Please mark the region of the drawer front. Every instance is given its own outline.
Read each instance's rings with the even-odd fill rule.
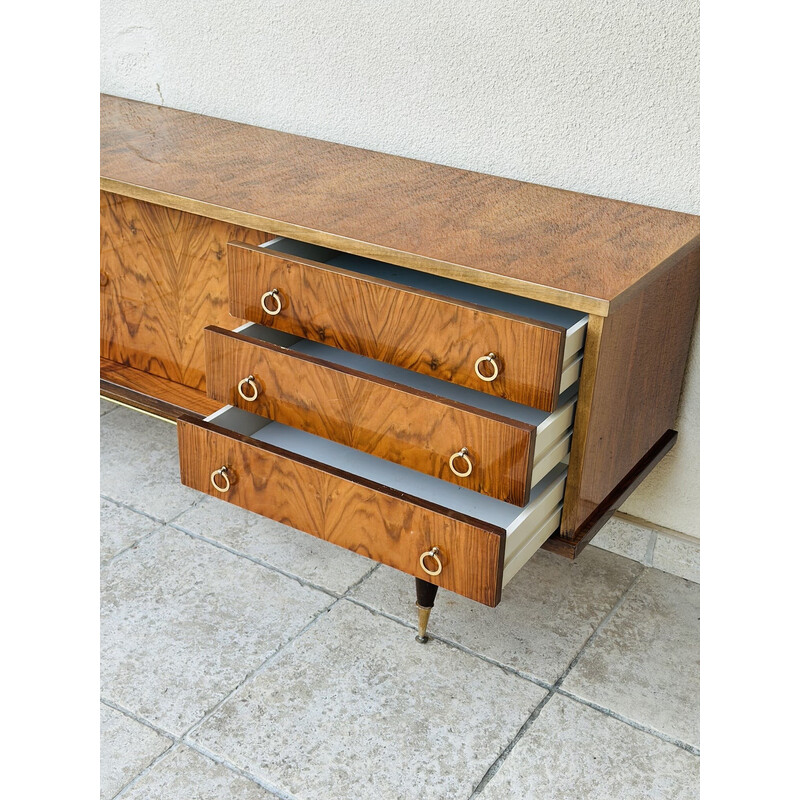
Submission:
[[[500,600],[505,531],[432,505],[282,449],[227,430],[206,421],[192,421],[182,418],[178,423],[181,480],[185,485],[311,534],[409,574],[424,579],[482,603],[494,607]],[[420,568],[420,555],[437,546],[442,567],[440,575],[431,576]],[[227,478],[230,485],[225,493],[213,487],[210,476],[224,465],[229,469],[224,476],[214,478],[223,489]]]
[[[363,451],[444,480],[517,505],[526,504],[530,488],[535,427],[360,372],[270,343],[212,326],[206,330],[207,392],[211,398]],[[252,382],[243,384],[240,394],[239,383],[252,375]],[[450,459],[466,447],[466,458],[460,456]]]
[[[427,374],[546,411],[555,410],[560,388],[566,329],[466,303],[295,256],[276,253],[246,244],[232,243],[228,245],[231,314],[299,336]],[[277,290],[281,310],[276,314],[267,314],[260,303],[265,292]],[[482,380],[476,373],[476,362],[494,353],[494,361],[483,360],[478,366],[487,378],[497,374],[493,380]],[[264,301],[270,311],[278,308],[272,297]]]

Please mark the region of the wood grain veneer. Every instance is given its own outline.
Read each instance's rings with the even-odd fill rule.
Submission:
[[[668,430],[599,504],[595,506],[591,512],[583,521],[569,538],[556,531],[542,546],[544,549],[572,559],[576,558],[614,513],[674,445],[677,438],[677,431]]]
[[[207,393],[219,403],[233,405],[279,422],[395,462],[424,473],[520,506],[528,501],[535,434],[535,427],[344,367],[224,329],[213,327],[206,329]],[[465,478],[456,477],[449,468],[449,456],[466,446],[474,466],[472,474]],[[252,374],[259,391],[255,401],[244,400],[237,391],[238,382]]]
[[[395,568],[493,607],[500,601],[505,532],[490,525],[435,506],[292,453],[221,428],[209,422],[178,419],[181,480],[186,485],[311,534]],[[423,573],[419,565],[419,555],[434,546],[439,547],[443,570],[436,578]],[[210,473],[224,465],[229,467],[232,486],[224,495],[211,486]]]
[[[558,399],[566,333],[564,328],[476,306],[294,256],[279,255],[251,245],[233,243],[228,246],[231,314],[301,337],[323,343],[547,411],[555,410]],[[480,380],[475,371],[475,361],[494,352],[499,362],[499,376],[492,382]],[[259,303],[263,293],[277,288],[283,307],[277,316],[266,314]]]
[[[101,358],[100,363],[100,386],[101,396],[143,411],[166,420],[174,422],[179,416],[189,414],[202,418],[211,414],[218,410],[222,404],[208,397],[206,393],[134,368]]]
[[[255,127],[115,97],[101,95],[101,188],[229,223],[281,235],[601,315],[633,289],[658,276],[664,262],[699,233],[698,217],[476,173]]]
[[[100,221],[101,225],[100,277],[101,311],[100,355],[104,358],[200,391],[205,389],[205,361],[203,347],[203,329],[208,323],[234,328],[242,322],[229,315],[226,245],[232,237],[256,244],[269,240],[266,234],[215,220],[101,191]]]
[[[643,290],[631,296],[604,320],[590,318],[573,437],[573,444],[562,519],[561,538],[580,539],[584,523],[630,476],[631,471],[669,430],[676,419],[682,383],[699,297],[699,240],[695,240],[673,255],[660,275]]]

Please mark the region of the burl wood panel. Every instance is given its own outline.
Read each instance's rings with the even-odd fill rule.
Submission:
[[[565,336],[564,328],[482,308],[294,256],[281,256],[250,245],[231,243],[228,248],[231,313],[287,333],[323,343],[547,411],[556,409],[562,368]],[[494,352],[499,364],[499,376],[492,382],[483,381],[475,374],[476,359]],[[259,303],[263,293],[277,288],[283,307],[277,316],[266,314]]]
[[[639,282],[657,274],[664,260],[699,233],[698,217],[418,161],[104,95],[101,99],[101,187],[253,228],[605,316],[610,304]]]
[[[101,191],[101,253],[100,257],[101,313],[100,356],[105,358],[201,391],[205,389],[205,367],[203,329],[208,323],[235,328],[242,321],[233,319],[229,314],[226,245],[232,237],[256,244],[269,240],[266,234],[195,215]]]
[[[569,539],[581,539],[586,532],[582,529],[588,519],[673,425],[676,418],[692,330],[699,298],[699,239],[676,253],[660,276],[617,308],[604,320],[590,319],[575,425],[562,522],[561,537]]]
[[[102,396],[173,422],[180,416],[189,413],[201,418],[216,412],[223,404],[209,398],[206,393],[109,360],[100,358],[100,387]]]
[[[182,419],[178,421],[181,480],[186,485],[331,542],[352,551],[493,607],[500,601],[505,532],[382,487],[277,448],[228,431],[206,422],[195,423]],[[443,568],[440,576],[430,577],[419,567],[419,556],[434,546],[439,547]],[[223,465],[229,466],[232,485],[225,495],[211,487],[210,474]]]
[[[207,393],[222,404],[231,404],[276,421],[381,457],[418,471],[520,506],[528,501],[535,427],[327,362],[243,335],[212,327],[206,330]],[[460,478],[449,469],[449,456],[467,446],[474,467],[471,476]],[[255,401],[243,400],[237,389],[240,380],[252,374],[259,391]],[[464,472],[465,462],[459,459],[456,467]]]

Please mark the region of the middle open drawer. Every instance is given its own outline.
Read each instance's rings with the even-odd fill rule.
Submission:
[[[577,385],[566,391],[551,414],[419,373],[251,323],[233,332],[216,327],[206,328],[207,393],[212,398],[287,425],[515,505],[527,504],[532,486],[569,455]]]

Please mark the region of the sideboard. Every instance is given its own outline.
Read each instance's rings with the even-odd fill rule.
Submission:
[[[471,172],[104,95],[101,99],[101,395],[177,423],[182,482],[197,489],[404,571],[415,578],[421,642],[439,586],[496,607],[504,586],[540,547],[574,559],[675,442],[674,425],[699,294],[699,219],[694,216]]]

